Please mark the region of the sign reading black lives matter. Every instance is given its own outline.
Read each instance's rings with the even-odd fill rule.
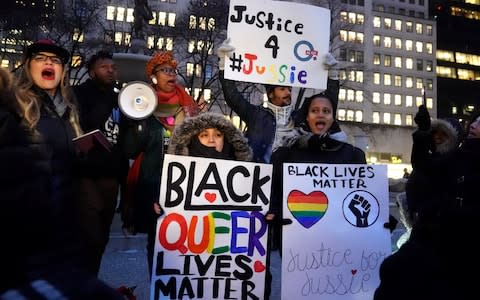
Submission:
[[[283,227],[282,286],[282,299],[320,299],[324,300],[341,299],[372,299],[375,290],[379,284],[379,267],[385,257],[391,253],[390,231],[383,226],[389,219],[389,203],[387,167],[375,165],[327,164],[284,164],[283,171],[284,180],[283,195],[283,217],[292,219],[294,223]]]
[[[264,0],[230,0],[230,6],[228,20],[227,35],[230,39],[230,43],[235,49],[229,58],[225,60],[225,78],[241,81],[319,89],[326,89],[328,71],[323,67],[324,57],[329,51],[330,27],[330,10],[316,6],[292,2]]]
[[[271,165],[227,160],[220,160],[185,156],[165,155],[162,173],[160,196],[159,200],[164,213],[157,222],[155,248],[150,295],[150,299],[262,299],[264,294],[267,250],[267,227],[264,216],[269,207],[272,169]]]

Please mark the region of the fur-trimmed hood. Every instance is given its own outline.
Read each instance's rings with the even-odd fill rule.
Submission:
[[[460,134],[454,126],[449,122],[445,120],[441,119],[434,119],[431,123],[431,131],[441,131],[445,133],[448,137],[445,142],[441,144],[436,146],[436,152],[442,154],[449,153],[457,147],[460,140]]]
[[[209,128],[215,128],[224,133],[225,140],[231,144],[234,150],[236,160],[247,161],[252,161],[252,151],[248,144],[247,139],[243,136],[242,132],[238,129],[227,119],[221,114],[209,112],[205,112],[195,117],[186,118],[182,123],[176,126],[170,140],[167,152],[169,154],[189,156],[189,151],[188,146],[192,138],[199,134],[203,130]]]

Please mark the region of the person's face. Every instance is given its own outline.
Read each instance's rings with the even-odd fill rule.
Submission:
[[[201,144],[208,147],[215,147],[216,151],[220,152],[223,150],[224,142],[224,134],[217,129],[215,128],[207,128],[209,129],[205,129],[199,133],[198,137]]]
[[[467,138],[480,138],[480,117],[477,117],[469,126],[469,130]]]
[[[325,133],[329,130],[332,125],[334,121],[333,114],[333,108],[330,101],[326,98],[322,97],[317,97],[312,100],[308,109],[306,120],[309,127],[312,133],[316,134],[321,135]]]
[[[117,69],[115,64],[112,59],[106,58],[101,58],[96,61],[92,68],[90,72],[90,77],[95,80],[96,80],[102,84],[106,85],[110,85],[114,84],[114,83],[117,78]]]
[[[448,138],[447,134],[443,131],[439,130],[436,130],[432,132],[432,137],[435,145],[439,145],[445,142]]]
[[[273,92],[271,92],[271,96],[270,100],[272,104],[282,107],[282,106],[286,106],[291,104],[291,87],[290,87],[279,86],[274,88]]]
[[[176,77],[177,73],[176,69],[171,66],[167,64],[161,64],[163,65],[156,66],[154,69],[154,75],[157,81],[156,88],[161,91],[167,93],[173,92],[175,89]]]
[[[31,59],[29,64],[31,76],[34,84],[52,96],[54,95],[63,75],[63,64],[61,59],[56,55],[52,53],[48,52],[40,52],[33,55]]]

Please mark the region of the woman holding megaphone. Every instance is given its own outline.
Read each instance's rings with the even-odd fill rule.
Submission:
[[[153,258],[155,227],[157,218],[161,212],[158,202],[160,187],[160,179],[166,141],[175,126],[182,122],[185,117],[194,116],[199,113],[199,108],[191,96],[186,93],[185,88],[176,83],[177,63],[172,53],[168,51],[162,51],[154,54],[146,66],[146,74],[150,78],[157,97],[158,102],[153,114],[142,120],[132,122],[132,126],[126,131],[124,143],[128,157],[135,159],[128,176],[126,198],[122,206],[122,219],[124,223],[124,228],[133,233],[147,233],[148,237],[147,244],[147,252],[150,274]]]

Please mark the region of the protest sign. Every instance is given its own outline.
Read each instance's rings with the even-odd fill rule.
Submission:
[[[390,231],[383,226],[389,220],[387,166],[301,163],[302,164],[284,164],[283,210],[285,218],[290,218],[294,223],[283,227],[282,264],[282,299],[372,299],[375,290],[379,283],[379,266],[386,256],[391,254]]]
[[[329,51],[330,23],[330,10],[321,7],[297,3],[262,0],[231,0],[229,13],[227,34],[231,44],[235,49],[230,57],[225,60],[225,78],[241,81],[262,83],[320,89],[326,89],[326,85],[328,73],[323,66],[323,58]]]
[[[165,213],[157,221],[157,226],[150,295],[150,299],[262,299],[264,294],[267,250],[267,226],[263,217],[269,207],[272,169],[271,165],[246,162],[184,156],[165,155],[162,173],[160,196],[160,204]]]

